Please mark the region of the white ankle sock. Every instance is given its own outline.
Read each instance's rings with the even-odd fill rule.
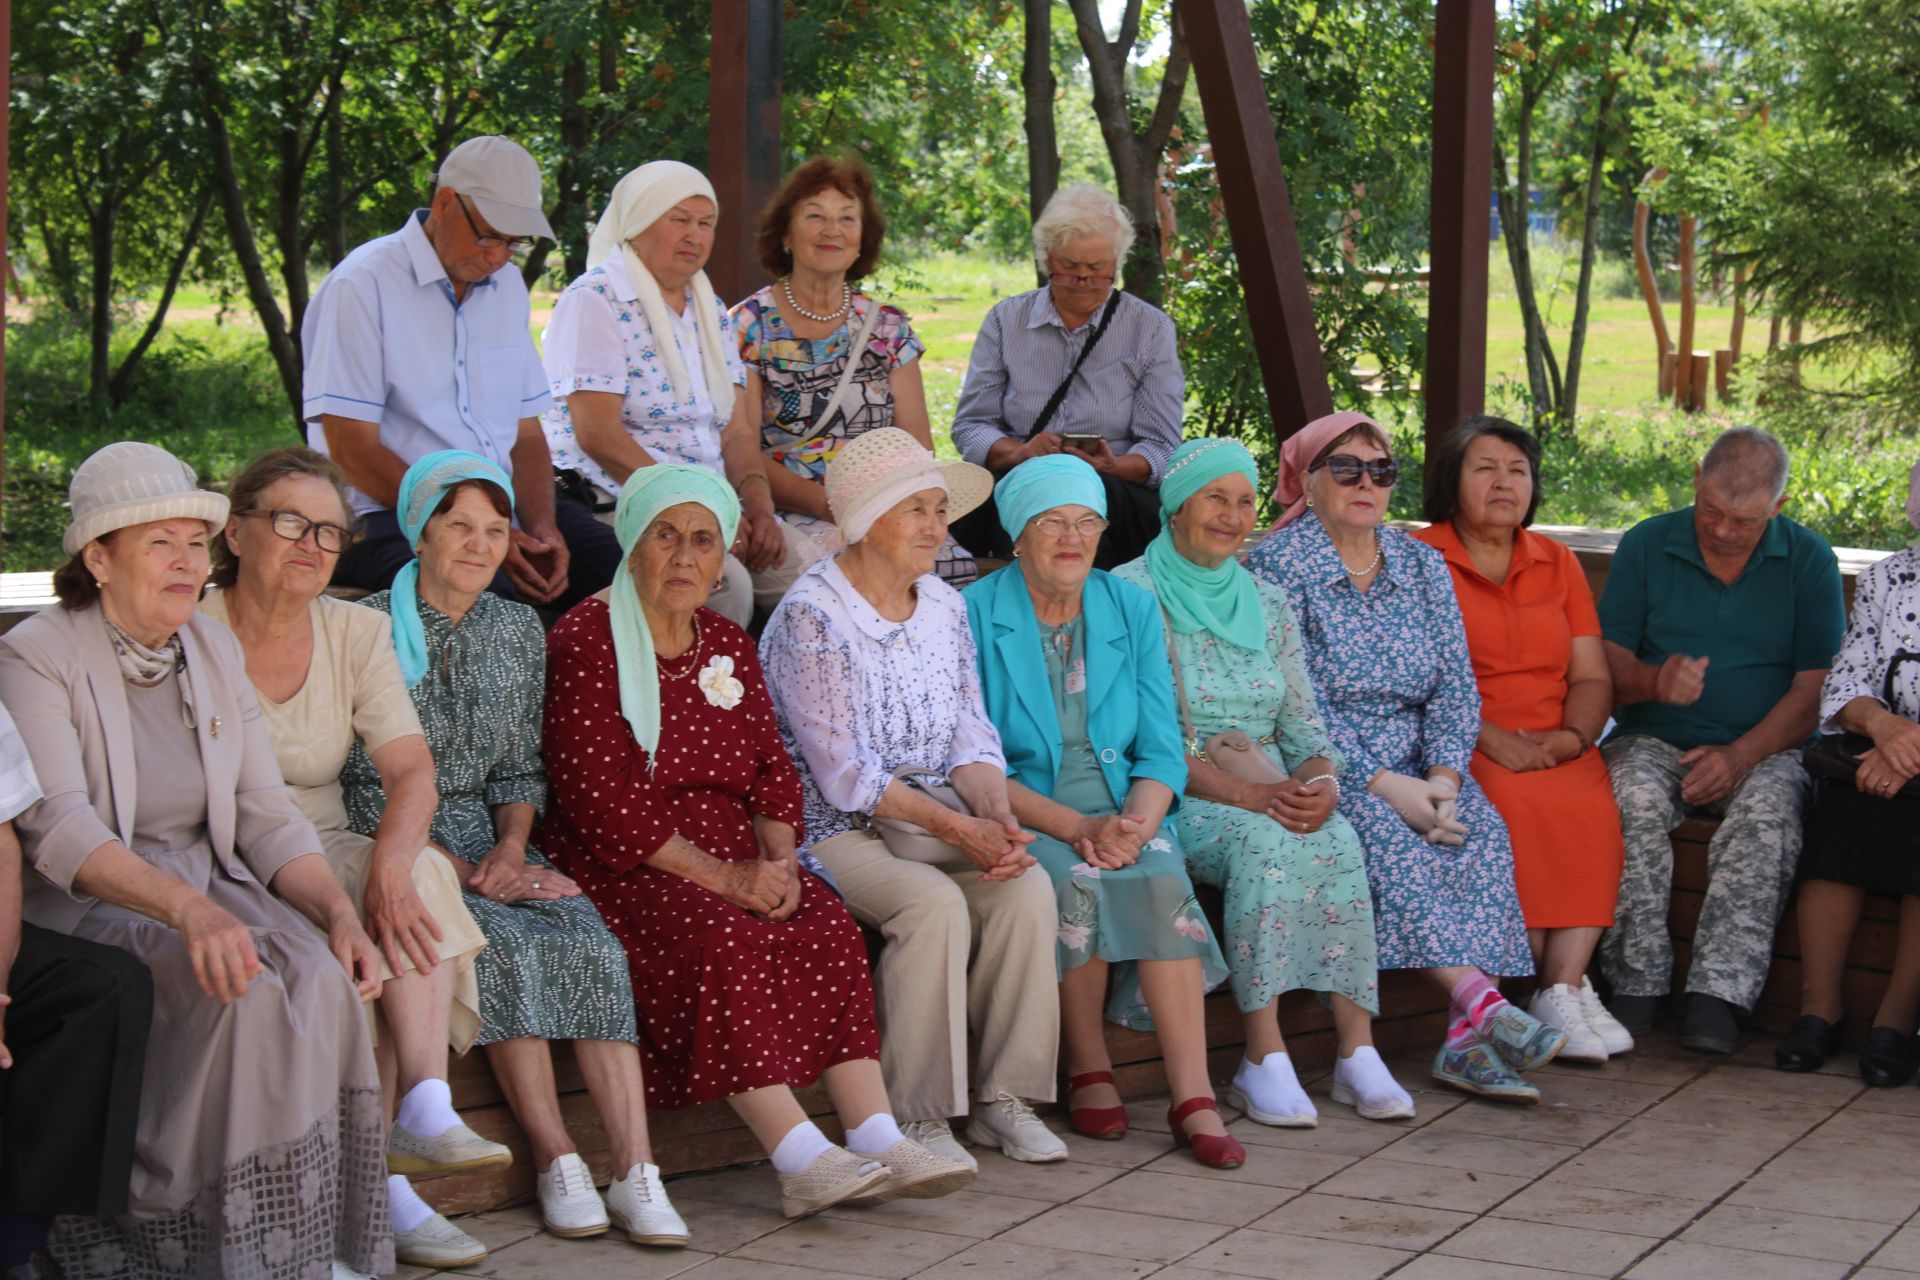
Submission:
[[[446,1080],[427,1079],[414,1086],[401,1100],[397,1108],[396,1123],[419,1137],[436,1137],[460,1122],[458,1114],[452,1109],[450,1086]]]
[[[420,1198],[404,1175],[388,1175],[388,1185],[391,1217],[393,1228],[396,1232],[407,1232],[415,1229],[433,1215],[435,1211]]]
[[[777,1171],[783,1174],[796,1175],[803,1172],[831,1148],[832,1144],[816,1124],[809,1120],[797,1124],[779,1142],[771,1154],[771,1159]]]
[[[1356,1048],[1351,1056],[1337,1058],[1335,1070],[1336,1079],[1351,1089],[1360,1101],[1370,1107],[1384,1107],[1394,1105],[1411,1106],[1411,1096],[1397,1083],[1373,1046],[1366,1045]]]
[[[905,1136],[891,1114],[882,1112],[873,1115],[847,1132],[847,1147],[856,1154],[869,1157],[881,1155],[903,1140]]]
[[[1273,1115],[1288,1117],[1317,1115],[1317,1110],[1299,1083],[1289,1055],[1283,1051],[1268,1054],[1257,1063],[1248,1058],[1244,1058],[1234,1077],[1234,1083],[1260,1111]]]

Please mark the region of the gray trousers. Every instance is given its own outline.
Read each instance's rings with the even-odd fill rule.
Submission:
[[[1776,926],[1794,877],[1803,841],[1802,813],[1812,790],[1798,750],[1779,752],[1761,761],[1722,802],[1712,806],[1691,807],[1681,800],[1682,750],[1654,737],[1637,735],[1615,739],[1603,748],[1621,816],[1626,855],[1615,924],[1603,935],[1598,949],[1602,970],[1618,995],[1665,996],[1672,988],[1673,946],[1668,926],[1673,864],[1671,833],[1687,817],[1720,817],[1723,821],[1709,843],[1707,894],[1693,943],[1693,959],[1684,990],[1714,996],[1750,1011],[1766,980]]]

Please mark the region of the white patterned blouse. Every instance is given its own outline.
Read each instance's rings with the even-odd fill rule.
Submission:
[[[1890,663],[1903,651],[1914,656],[1914,661],[1902,663],[1893,683],[1894,702],[1889,709],[1904,717],[1920,720],[1920,546],[1910,546],[1867,568],[1858,578],[1849,627],[1823,684],[1821,703],[1822,732],[1839,732],[1837,713],[1856,697],[1867,696],[1885,705],[1886,677]]]

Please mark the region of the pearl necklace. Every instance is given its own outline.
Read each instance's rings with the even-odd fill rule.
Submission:
[[[1351,578],[1357,581],[1366,578],[1376,570],[1381,564],[1383,555],[1383,549],[1378,531],[1376,529],[1376,550],[1375,555],[1365,567],[1357,571],[1350,568],[1346,565],[1344,558],[1340,558],[1343,570]],[[1338,548],[1335,554],[1338,558]]]
[[[842,286],[843,299],[839,308],[829,314],[818,314],[801,307],[792,291],[790,277],[782,279],[781,284],[791,310],[802,317],[820,323],[832,323],[851,311],[853,292],[848,284],[843,281]]]

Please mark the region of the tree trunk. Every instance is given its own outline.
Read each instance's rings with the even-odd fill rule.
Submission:
[[[220,205],[230,241],[251,302],[262,326],[287,399],[295,428],[304,436],[302,421],[303,392],[300,350],[277,300],[251,224],[232,151],[231,136],[218,104],[210,101],[202,105],[202,118],[207,130],[214,191]]]
[[[198,244],[213,202],[211,191],[201,197],[192,222],[180,247],[171,263],[162,292],[140,337],[115,369],[108,386],[108,402],[116,408],[126,401],[134,371],[160,332],[181,278]]]
[[[345,172],[349,160],[346,154],[342,123],[343,69],[337,64],[330,78],[326,118],[327,186],[328,211],[325,222],[326,232],[323,252],[329,267],[337,267],[347,254]]]
[[[95,411],[108,408],[108,388],[111,373],[110,346],[113,329],[112,317],[114,248],[118,200],[104,182],[88,212],[90,264],[89,359],[88,400]]]
[[[282,126],[278,137],[279,163],[275,186],[274,237],[277,243],[281,278],[288,306],[288,329],[294,336],[299,334],[310,295],[302,215],[305,180],[305,162],[302,133],[297,123]]]
[[[1580,379],[1590,312],[1592,282],[1597,256],[1598,222],[1604,186],[1604,173],[1608,135],[1618,82],[1610,80],[1599,105],[1589,157],[1589,168],[1584,205],[1580,263],[1573,318],[1567,353],[1565,378],[1556,413],[1558,428],[1571,436],[1575,426]]]
[[[1052,64],[1052,0],[1025,0],[1024,60],[1021,81],[1024,93],[1024,127],[1028,148],[1028,165],[1030,220],[1036,220],[1058,187],[1060,167],[1054,109],[1057,86]]]
[[[72,315],[81,311],[83,303],[79,293],[73,246],[70,240],[49,218],[43,208],[34,212],[35,223],[46,259],[46,276],[53,287],[54,294],[64,309]]]
[[[592,141],[591,121],[583,101],[589,93],[588,66],[584,49],[571,55],[563,65],[559,130],[562,153],[556,177],[557,202],[550,221],[560,236],[568,282],[585,272],[585,235],[569,235],[577,220],[583,230],[587,198],[583,158]],[[531,256],[523,273],[530,289],[545,270],[536,245],[536,254]]]
[[[1531,106],[1523,102],[1517,132],[1515,170],[1510,178],[1506,157],[1496,135],[1495,168],[1500,188],[1499,211],[1500,224],[1522,317],[1532,416],[1536,424],[1550,417],[1557,400],[1558,376],[1539,307],[1532,274],[1529,234],[1531,155]]]

